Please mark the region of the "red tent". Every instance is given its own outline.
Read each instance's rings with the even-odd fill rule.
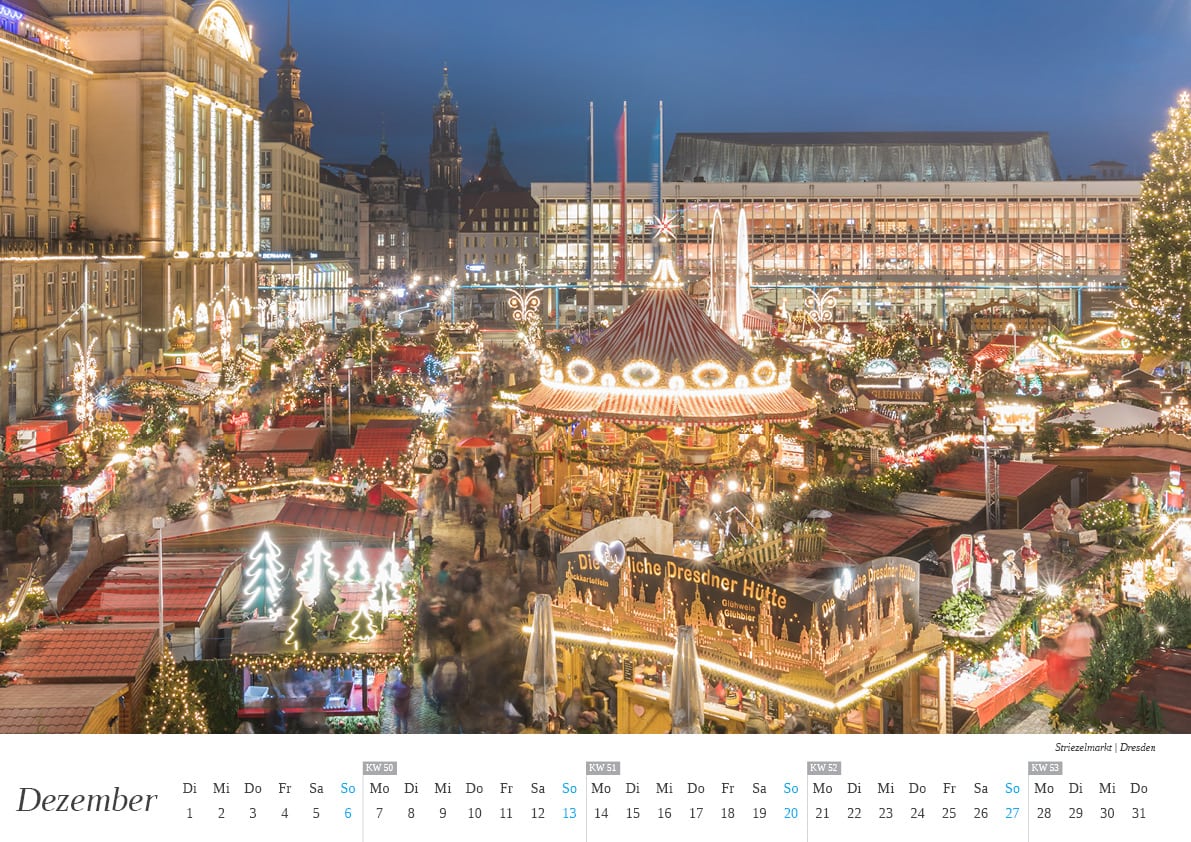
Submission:
[[[384,499],[399,499],[405,502],[407,506],[410,510],[417,510],[417,501],[408,494],[388,484],[381,482],[372,487],[368,493],[367,497],[369,505],[378,505]]]

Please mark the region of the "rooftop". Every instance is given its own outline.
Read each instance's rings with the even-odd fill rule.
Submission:
[[[58,625],[25,631],[17,648],[6,655],[3,662],[5,672],[20,673],[20,683],[131,682],[143,666],[159,648],[157,625]]]
[[[1032,462],[1010,461],[999,466],[1001,498],[1018,498],[1057,469],[1055,465]],[[937,474],[931,486],[941,491],[963,494],[984,494],[986,489],[985,471],[983,461],[975,461],[962,464],[950,472]]]
[[[100,683],[96,684],[13,685],[0,689],[0,732],[9,734],[80,733],[92,715],[96,707],[109,699],[127,692],[128,683]]]

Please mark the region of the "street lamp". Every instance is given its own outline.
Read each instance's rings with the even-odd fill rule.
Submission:
[[[352,443],[352,425],[351,416],[352,406],[351,385],[352,369],[354,365],[354,358],[349,354],[346,358],[345,363],[347,370],[347,439],[349,449]]]
[[[158,569],[158,608],[159,620],[158,627],[163,657],[166,651],[166,646],[164,628],[164,601],[163,570],[163,531],[167,521],[164,517],[154,517],[151,522],[151,527],[157,531]]]
[[[7,366],[9,381],[8,425],[14,425],[17,421],[17,412],[16,408],[17,396],[17,385],[16,381],[17,361],[11,358]]]

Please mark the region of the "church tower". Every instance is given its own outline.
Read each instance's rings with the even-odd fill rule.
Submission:
[[[313,122],[311,108],[300,97],[300,83],[301,71],[296,66],[297,53],[292,44],[290,11],[287,6],[287,21],[286,42],[280,53],[281,63],[277,71],[277,96],[266,108],[262,118],[262,139],[290,144],[309,151]]]
[[[457,190],[461,187],[461,173],[462,153],[457,134],[458,109],[448,84],[448,69],[444,64],[443,71],[443,85],[438,95],[438,102],[433,113],[433,136],[430,152],[430,170],[429,187]]]

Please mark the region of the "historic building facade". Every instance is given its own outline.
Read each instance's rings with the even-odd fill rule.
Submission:
[[[261,120],[260,169],[260,261],[258,269],[259,317],[263,328],[274,329],[305,321],[325,322],[333,331],[344,325],[336,315],[344,310],[355,267],[342,250],[323,250],[323,187],[321,157],[312,149],[313,115],[311,107],[301,97],[300,82],[301,72],[296,63],[298,54],[292,44],[290,21],[287,13],[286,41],[280,53],[276,94],[264,110]]]
[[[152,360],[164,347],[166,331],[179,323],[193,326],[200,349],[212,346],[227,319],[233,344],[238,341],[240,325],[252,318],[256,299],[255,256],[259,248],[259,125],[258,82],[263,73],[250,29],[235,6],[226,0],[192,4],[171,0],[95,3],[84,0],[47,0],[42,4],[70,34],[73,53],[85,59],[94,74],[88,81],[83,107],[89,132],[87,226],[94,231],[124,232],[137,244],[141,331],[131,338],[130,359]]]
[[[252,260],[256,245],[256,84],[260,74],[250,33],[235,6],[225,0],[199,4],[153,0],[95,3],[82,0],[49,0],[39,3],[10,2],[0,22],[0,362],[7,371],[9,388],[0,393],[6,421],[32,414],[48,395],[67,386],[73,364],[88,350],[111,378],[161,351],[167,329],[177,321],[195,325],[200,338],[226,315],[235,326],[249,316],[248,305],[255,299]],[[87,337],[83,337],[83,310],[87,310]]]

